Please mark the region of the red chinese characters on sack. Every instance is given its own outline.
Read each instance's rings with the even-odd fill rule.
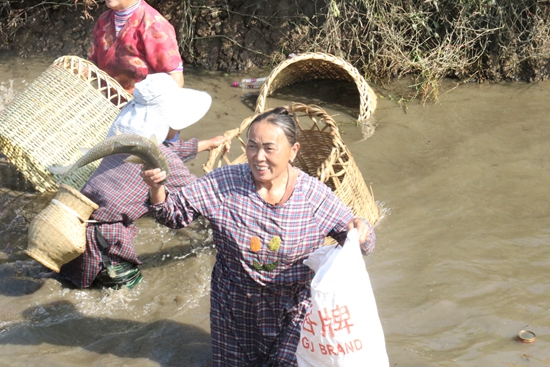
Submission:
[[[327,330],[330,334],[329,337],[335,337],[334,332],[346,330],[349,335],[351,332],[351,328],[353,325],[351,322],[351,316],[347,306],[337,306],[329,312],[326,307],[322,311],[318,309],[318,314],[321,325],[322,336],[327,337]],[[315,336],[315,327],[318,324],[311,319],[312,309],[306,315],[302,329],[308,332]]]
[[[347,306],[337,306],[332,310],[325,308],[317,311],[315,317],[312,309],[306,314],[302,328],[302,332],[307,332],[313,335],[312,341],[302,333],[301,344],[303,348],[313,353],[317,351],[322,355],[333,355],[348,354],[356,352],[363,348],[362,340],[353,338],[348,340],[348,337],[343,337],[343,334],[348,336],[352,334],[351,328],[355,325],[351,322],[351,315]],[[319,329],[323,339],[324,343],[314,343],[316,332],[319,333]],[[319,318],[320,323],[313,320],[317,315]],[[334,333],[339,332],[337,337]]]
[[[350,328],[354,325],[350,323],[351,317],[347,306],[340,307],[338,306],[329,313],[325,307],[322,312],[318,309],[319,317],[321,322],[322,328],[322,335],[326,337],[327,329],[330,333],[330,337],[334,337],[334,332],[346,329],[348,334],[351,334]]]
[[[316,273],[311,283],[311,304],[303,316],[299,342],[296,351],[297,364],[301,367],[336,367],[353,366],[390,367],[385,346],[385,339],[369,277],[361,253],[357,229],[349,231],[344,246],[323,247],[313,252],[304,263]],[[360,282],[350,283],[348,279],[361,279]]]
[[[317,324],[317,323],[312,321],[311,318],[312,310],[310,309],[306,315],[304,321],[302,328],[303,330],[308,332],[312,334],[313,335],[315,335],[315,327]]]

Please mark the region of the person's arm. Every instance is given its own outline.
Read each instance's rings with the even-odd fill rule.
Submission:
[[[166,193],[165,186],[159,182],[166,180],[166,172],[158,168],[151,170],[141,171],[141,176],[143,180],[150,188],[150,196],[149,200],[151,205],[154,205],[162,203],[166,200]]]
[[[102,46],[107,40],[105,39],[106,33],[108,30],[107,24],[111,21],[113,15],[113,11],[109,9],[101,14],[97,20],[93,28],[92,32],[91,43],[90,48],[88,52],[87,59],[97,66],[102,68],[105,63],[105,60],[103,60],[103,56],[105,56],[105,51]]]
[[[155,18],[155,21],[145,27],[143,38],[143,44],[146,61],[153,73],[165,72],[169,74],[175,81],[179,87],[183,87],[184,83],[183,70],[183,61],[179,52],[179,46],[176,38],[176,34],[174,28],[164,17],[159,18]],[[162,42],[157,42],[159,35],[164,35]]]
[[[155,220],[157,222],[174,229],[186,227],[201,215],[210,220],[223,200],[219,186],[219,180],[216,180],[214,175],[195,180],[183,187],[175,188],[171,191],[165,187],[162,183],[166,178],[168,174],[158,168],[150,170],[142,170],[140,174],[144,183],[150,187],[148,202],[149,212]]]
[[[182,88],[184,85],[184,78],[183,71],[172,71],[174,72],[170,72],[169,74],[175,81],[180,88]]]
[[[166,141],[165,145],[169,147],[171,151],[175,152],[179,159],[183,161],[183,162],[187,162],[195,158],[198,152],[198,141],[195,137],[191,139],[186,141],[182,140],[170,141]]]
[[[227,137],[221,136],[217,136],[210,139],[198,141],[195,137],[187,141],[181,141],[178,146],[176,141],[167,141],[172,144],[173,149],[176,149],[179,157],[185,162],[195,158],[196,154],[200,152],[213,149],[219,147],[221,144],[226,143],[226,150],[229,151],[230,146],[230,142]]]
[[[93,30],[92,43],[89,50],[87,57],[88,61],[92,62],[94,65],[98,66],[98,56],[97,52],[98,48],[97,34],[99,26],[99,20],[95,25]]]
[[[364,255],[370,254],[374,249],[376,237],[372,226],[366,221],[361,218],[355,218],[351,211],[336,195],[329,187],[319,182],[316,182],[315,188],[309,196],[315,209],[321,228],[326,228],[329,236],[336,240],[339,244],[344,244],[348,231],[354,228],[358,229],[359,240],[361,245],[361,250]]]
[[[149,212],[153,217],[155,221],[170,228],[177,229],[186,227],[201,214],[181,195],[181,190],[170,193],[166,189],[162,183],[167,177],[166,173],[157,168],[152,170],[141,171],[141,176],[144,182],[150,187],[149,196]]]
[[[229,151],[231,141],[227,137],[221,136],[216,136],[216,137],[206,140],[204,140],[198,141],[198,152],[201,152],[206,150],[210,150],[218,147],[222,144],[226,143],[226,150]]]

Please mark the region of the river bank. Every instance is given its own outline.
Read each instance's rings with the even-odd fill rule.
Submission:
[[[399,100],[404,103],[416,98],[426,101],[438,99],[443,78],[453,78],[459,82],[524,81],[533,82],[547,80],[550,75],[550,3],[536,0],[462,1],[442,0],[438,1],[386,0],[371,1],[313,0],[260,0],[253,3],[240,0],[215,1],[211,0],[160,1],[149,0],[173,25],[176,31],[182,56],[187,64],[210,70],[247,72],[258,68],[270,70],[292,53],[323,52],[342,57],[356,67],[369,82],[380,85],[406,76],[415,79]],[[0,50],[11,50],[23,57],[40,54],[56,57],[67,55],[86,57],[90,45],[92,28],[99,15],[107,9],[103,1],[79,0],[56,0],[36,6],[29,0],[17,2],[7,0],[0,8]]]

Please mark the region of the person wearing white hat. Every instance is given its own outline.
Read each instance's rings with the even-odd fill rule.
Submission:
[[[124,286],[131,288],[141,281],[142,277],[137,265],[141,264],[131,242],[139,230],[133,222],[148,212],[147,200],[148,187],[139,177],[140,165],[125,162],[126,155],[112,155],[104,158],[100,165],[82,189],[82,193],[100,206],[91,216],[92,223],[87,226],[86,233],[87,245],[84,253],[61,268],[60,274],[80,288],[90,287],[95,280],[103,286],[117,288]],[[207,140],[199,141],[192,139],[188,141],[178,140],[166,143],[165,139],[175,132],[199,121],[209,110],[212,98],[205,92],[179,87],[167,73],[148,74],[143,81],[136,83],[134,93],[134,99],[124,106],[109,130],[107,137],[119,134],[136,134],[148,138],[154,135],[158,142],[164,142],[158,146],[169,162],[171,173],[167,185],[176,190],[196,180],[183,163],[194,158],[198,152],[215,148],[225,142],[225,138],[220,136]]]
[[[137,83],[133,95],[134,99],[129,102],[120,112],[107,134],[107,138],[120,133],[133,133],[149,138],[153,133],[159,142],[164,141],[168,136],[169,140],[180,130],[193,124],[202,118],[209,108],[212,101],[211,97],[208,93],[187,88],[180,88],[168,74],[164,73],[149,74],[143,81]]]

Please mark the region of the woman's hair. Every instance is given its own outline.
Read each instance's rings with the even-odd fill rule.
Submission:
[[[268,110],[256,116],[250,124],[247,131],[247,135],[252,125],[257,122],[265,121],[272,124],[276,125],[282,129],[290,144],[292,147],[297,141],[297,124],[295,119],[294,114],[288,107],[284,106],[283,107],[279,107]]]

